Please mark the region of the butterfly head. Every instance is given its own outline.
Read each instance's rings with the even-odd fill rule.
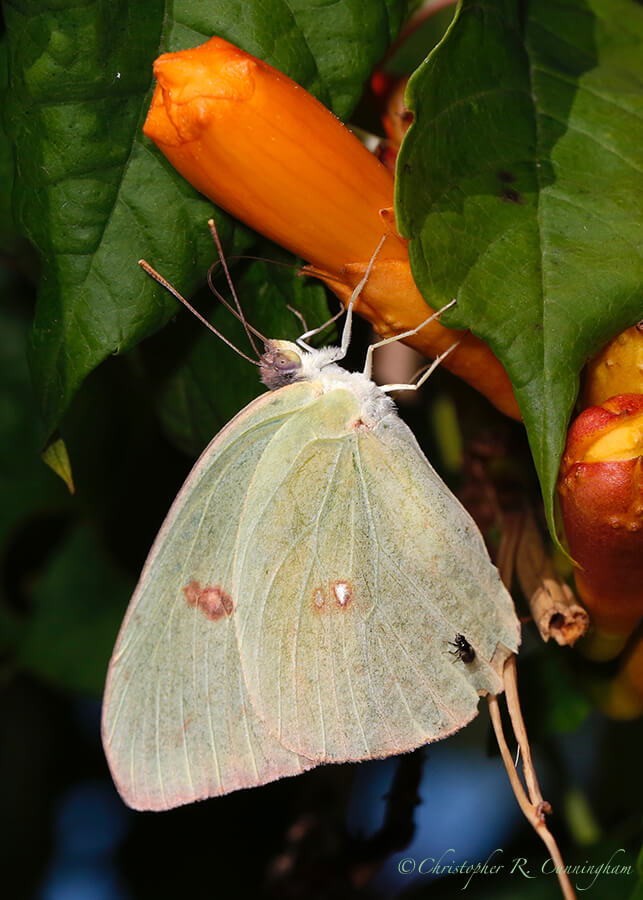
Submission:
[[[272,391],[297,381],[301,374],[302,368],[302,353],[293,342],[276,340],[268,340],[265,345],[265,349],[260,359],[259,369],[261,381]]]

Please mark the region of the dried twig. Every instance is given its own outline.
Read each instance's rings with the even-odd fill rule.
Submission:
[[[557,844],[545,821],[545,814],[551,810],[547,801],[532,802],[527,795],[514,765],[512,755],[505,739],[497,696],[489,695],[488,700],[491,717],[496,737],[504,764],[514,793],[524,815],[546,846],[554,863],[564,900],[575,900],[576,894],[564,869],[564,863]],[[532,786],[530,790],[537,796],[541,796],[534,769],[529,755],[530,782]],[[511,668],[509,659],[504,669]],[[526,733],[521,738],[526,741]],[[527,763],[523,760],[523,766],[527,767]],[[505,689],[507,682],[505,678]],[[509,708],[509,697],[507,701]]]
[[[502,513],[502,529],[500,542],[497,555],[496,563],[501,579],[510,592],[511,584],[519,545],[522,535],[524,516],[523,512]]]
[[[516,571],[523,593],[528,600],[533,618],[544,642],[553,637],[559,645],[573,645],[586,631],[589,625],[589,616],[583,607],[579,604],[570,588],[556,573],[551,559],[545,552],[539,529],[532,513],[528,510],[524,515],[516,556]]]
[[[538,810],[542,818],[552,810],[550,804],[544,800],[537,779],[532,759],[530,746],[520,705],[518,690],[515,656],[511,656],[506,662],[503,674],[506,702],[515,736],[521,751],[523,771],[531,802]]]

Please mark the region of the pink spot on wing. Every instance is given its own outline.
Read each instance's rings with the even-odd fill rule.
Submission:
[[[182,589],[189,607],[196,607],[210,620],[215,621],[231,614],[234,607],[232,597],[219,585],[202,587],[198,581],[193,581]]]
[[[355,598],[355,592],[352,583],[344,578],[336,580],[329,580],[325,585],[315,587],[312,593],[312,607],[314,613],[326,615],[345,613]]]
[[[331,588],[337,604],[340,609],[346,609],[351,603],[353,599],[353,588],[351,582],[344,580],[338,580],[331,583]]]

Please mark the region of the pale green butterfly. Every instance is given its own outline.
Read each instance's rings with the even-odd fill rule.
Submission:
[[[426,460],[409,428],[401,421],[387,392],[400,387],[417,388],[433,367],[414,385],[376,385],[370,379],[372,352],[386,340],[369,347],[363,373],[349,373],[337,364],[348,352],[353,304],[369,273],[370,267],[348,306],[340,347],[310,348],[308,331],[296,343],[268,340],[260,362],[262,380],[270,389],[240,412],[207,446],[174,502],[150,552],[123,623],[109,667],[103,710],[103,743],[115,783],[125,802],[136,809],[161,810],[299,773],[321,763],[368,759],[399,753],[452,734],[475,717],[480,694],[501,692],[504,661],[520,645],[519,626],[511,599],[490,559],[477,526]],[[453,658],[447,646],[463,637],[471,653]]]

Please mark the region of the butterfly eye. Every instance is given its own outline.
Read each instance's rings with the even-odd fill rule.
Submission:
[[[281,371],[297,371],[301,366],[301,360],[294,354],[290,355],[282,352],[282,353],[277,354],[273,364],[275,368]]]
[[[301,358],[295,350],[276,346],[276,342],[267,342],[266,349],[260,360],[260,374],[262,382],[270,389],[274,390],[291,383],[296,380],[302,366]]]

